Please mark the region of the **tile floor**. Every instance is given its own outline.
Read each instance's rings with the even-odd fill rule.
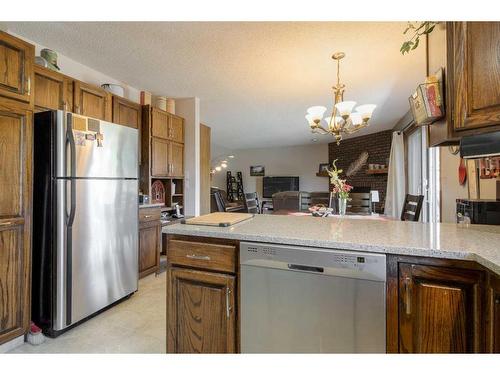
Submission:
[[[15,349],[10,353],[166,353],[166,273],[164,272],[157,277],[151,275],[139,281],[139,291],[125,301],[54,339],[47,338],[45,342],[37,347],[26,343]]]

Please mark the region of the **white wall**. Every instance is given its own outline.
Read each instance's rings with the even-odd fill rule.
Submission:
[[[176,99],[176,114],[184,118],[185,130],[184,159],[185,178],[184,179],[184,214],[188,216],[198,216],[200,213],[200,175],[201,171],[200,164],[200,103],[199,98],[194,98]]]
[[[460,185],[458,181],[458,169],[460,161],[459,155],[453,155],[449,152],[448,147],[440,147],[440,167],[441,175],[440,179],[441,187],[441,218],[442,222],[456,223],[456,198],[468,198],[468,188],[467,183],[464,185]]]
[[[235,155],[235,159],[229,159],[229,164],[227,169],[235,173],[239,171],[243,173],[244,192],[257,192],[262,198],[262,177],[251,177],[249,169],[253,165],[264,165],[266,176],[299,176],[300,190],[305,191],[328,191],[328,178],[316,176],[320,163],[328,163],[328,144],[315,144],[310,145],[238,150],[233,150],[231,153]],[[221,188],[226,189],[226,169],[216,173],[212,180],[212,186],[216,186]]]

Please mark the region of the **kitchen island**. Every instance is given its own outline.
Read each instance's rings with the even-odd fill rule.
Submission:
[[[169,236],[169,257],[168,352],[229,351],[240,351],[239,309],[240,287],[239,245],[241,241],[272,244],[281,244],[317,248],[334,251],[338,249],[387,255],[386,306],[386,352],[500,352],[500,227],[472,225],[467,227],[454,224],[428,224],[396,221],[352,220],[348,218],[325,218],[261,215],[256,215],[253,219],[225,228],[178,224],[163,229]],[[205,338],[198,336],[200,346],[185,346],[178,343],[193,342],[179,326],[185,312],[180,310],[182,293],[195,290],[183,289],[178,280],[185,280],[193,275],[210,286],[220,285],[220,294],[211,301],[220,302],[219,311],[231,309],[228,323],[214,328],[218,335],[227,334],[230,336],[209,338],[223,344],[210,347],[204,344],[208,330],[204,326]]]

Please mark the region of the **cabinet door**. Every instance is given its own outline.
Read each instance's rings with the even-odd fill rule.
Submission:
[[[184,173],[183,163],[184,155],[184,148],[183,144],[176,143],[174,142],[170,142],[169,155],[170,172],[169,176],[182,177]]]
[[[69,110],[66,97],[67,97],[67,81],[64,75],[42,67],[35,65],[34,71],[35,73],[35,84],[34,88],[35,92],[35,109],[40,111],[65,109]]]
[[[152,162],[151,165],[151,172],[152,176],[167,176],[169,173],[169,165],[168,161],[169,151],[169,142],[162,139],[152,138],[151,143],[152,148],[151,153]]]
[[[141,105],[117,96],[113,96],[112,100],[113,102],[113,111],[112,122],[114,123],[123,125],[138,129],[140,128],[141,120]]]
[[[487,293],[487,325],[486,336],[487,352],[492,353],[500,353],[500,278],[492,275],[491,276]]]
[[[33,101],[31,87],[33,78],[34,46],[10,35],[4,32],[0,31],[0,95],[31,104]]]
[[[234,304],[235,300],[235,276],[199,271],[188,269],[169,267],[167,278],[167,352],[172,353],[235,353],[236,332]]]
[[[107,121],[111,121],[111,95],[103,89],[78,81],[74,81],[74,111],[79,114],[90,117]]]
[[[462,269],[400,263],[399,271],[399,352],[404,353],[469,353],[482,351],[481,326],[482,272]]]
[[[456,130],[463,130],[495,126],[500,126],[500,22],[454,22],[453,28],[454,72],[455,90],[454,125]]]
[[[184,143],[184,123],[182,118],[174,115],[170,115],[170,123],[169,138],[173,141],[180,143]]]
[[[152,108],[151,111],[152,111],[151,118],[152,123],[151,128],[152,136],[164,139],[169,139],[169,116],[167,112],[161,110],[156,108]]]
[[[142,224],[139,231],[139,276],[143,277],[153,272],[157,272],[159,268],[160,255],[161,225],[154,223]]]
[[[30,248],[31,182],[32,155],[31,151],[32,137],[32,113],[23,109],[6,106],[0,98],[0,247],[0,344],[25,333],[29,326],[30,310]]]

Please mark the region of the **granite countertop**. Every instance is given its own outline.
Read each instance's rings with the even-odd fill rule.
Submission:
[[[151,203],[147,204],[139,204],[139,209],[144,208],[150,208],[163,207],[166,205],[163,203]]]
[[[414,222],[388,221],[367,219],[331,218],[320,218],[305,216],[257,215],[252,219],[227,228],[180,224],[180,223],[164,227],[162,233],[223,238],[250,241],[328,248],[338,248],[350,250],[392,254],[433,257],[440,258],[470,260],[475,261],[500,275],[500,226],[475,225],[463,226],[457,224],[441,223],[431,224]]]

